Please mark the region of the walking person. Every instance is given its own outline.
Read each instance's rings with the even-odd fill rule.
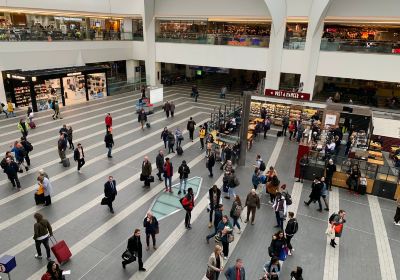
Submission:
[[[16,115],[14,111],[14,106],[12,102],[10,101],[12,100],[8,100],[7,105],[7,114],[8,112],[7,116],[15,117]]]
[[[400,195],[397,199],[396,203],[397,207],[396,208],[396,212],[394,218],[394,224],[398,226],[400,226]]]
[[[278,258],[283,261],[281,258],[282,252],[286,246],[287,243],[283,232],[284,231],[280,230],[272,236],[272,238],[270,246],[268,249],[269,254],[271,258],[274,257]]]
[[[33,150],[33,146],[25,137],[21,137],[21,139],[20,143],[24,149],[25,151],[25,153],[24,158],[28,166],[28,168],[31,164],[29,156],[29,153]]]
[[[309,165],[309,163],[308,154],[304,154],[302,158],[300,159],[299,163],[300,169],[299,176],[297,182],[299,182],[303,183],[304,177],[306,173],[307,169]]]
[[[139,271],[145,271],[147,270],[143,267],[142,254],[142,244],[140,238],[141,233],[140,229],[135,229],[134,232],[133,236],[128,239],[127,252],[128,250],[132,257],[126,260],[122,261],[122,265],[123,269],[125,269],[127,264],[134,262],[137,257],[139,267]]]
[[[164,158],[164,154],[163,150],[159,150],[159,152],[156,158],[156,165],[158,172],[157,174],[159,181],[163,181],[162,177],[160,176],[163,174]]]
[[[215,164],[215,158],[214,153],[210,153],[207,157],[206,166],[209,172],[209,177],[213,177],[213,170],[212,170]]]
[[[79,143],[78,142],[77,147],[74,151],[74,160],[77,161],[78,165],[77,169],[79,173],[80,171],[80,170],[83,166],[85,163],[85,157],[82,145]]]
[[[34,234],[33,238],[35,241],[35,245],[37,253],[35,254],[35,258],[38,259],[42,259],[41,245],[42,243],[46,250],[47,261],[51,261],[50,249],[49,244],[49,238],[54,235],[53,234],[52,228],[50,224],[47,220],[43,218],[42,214],[38,213],[35,213],[34,216],[36,222],[34,225]]]
[[[68,126],[67,133],[67,137],[69,144],[69,149],[73,150],[74,149],[75,149],[73,142],[73,130],[71,126]]]
[[[167,138],[168,144],[168,153],[175,153],[174,149],[175,143],[175,138],[171,131],[169,131],[168,134]]]
[[[188,176],[190,173],[190,169],[185,160],[183,160],[181,165],[179,166],[178,171],[180,180],[180,184],[178,194],[179,196],[182,192],[182,184],[183,186],[183,194],[186,194],[186,189]]]
[[[321,177],[322,188],[321,191],[321,196],[324,202],[325,206],[324,210],[329,211],[329,205],[328,198],[329,192],[327,186],[325,182],[325,177]]]
[[[296,269],[291,272],[290,276],[291,276],[290,280],[303,280],[302,273],[303,271],[302,267],[297,266]]]
[[[315,177],[315,178],[312,184],[312,190],[309,196],[309,198],[310,198],[308,202],[304,201],[305,205],[309,206],[311,203],[312,202],[318,202],[319,207],[318,211],[322,212],[321,193],[323,186],[322,182],[321,182],[319,177]]]
[[[204,127],[202,126],[200,126],[199,137],[201,146],[200,149],[203,150],[204,150],[204,140],[206,135],[206,131]]]
[[[215,236],[218,232],[218,226],[220,222],[221,220],[222,222],[223,212],[223,205],[221,204],[214,206],[214,232],[206,236],[207,245],[209,243],[209,239],[210,239]]]
[[[329,191],[332,191],[332,180],[333,176],[336,171],[336,164],[334,164],[333,159],[329,159],[325,169],[325,181],[327,185]]]
[[[167,128],[168,127],[164,127],[164,128],[161,134],[161,139],[163,140],[165,149],[167,149],[168,137],[169,132]]]
[[[110,113],[107,113],[105,118],[106,132],[110,131],[110,130],[112,127],[112,117]]]
[[[238,234],[241,234],[241,229],[240,225],[238,221],[240,219],[243,208],[241,201],[239,196],[235,196],[230,212],[230,216],[233,220],[232,227],[233,230],[236,225],[238,229]]]
[[[141,109],[138,114],[138,121],[141,125],[142,130],[144,130],[144,125],[147,121],[147,116],[144,110],[145,109]]]
[[[196,123],[191,116],[187,124],[187,129],[189,132],[189,136],[191,141],[193,142],[194,136],[193,137]]]
[[[63,163],[63,162],[66,158],[65,152],[67,147],[67,142],[65,138],[65,134],[61,133],[58,140],[58,150],[59,156],[61,161],[58,163]]]
[[[288,215],[289,219],[286,226],[285,231],[287,244],[288,250],[289,248],[288,255],[292,255],[292,254],[294,251],[294,249],[291,243],[291,240],[297,232],[298,230],[298,224],[297,220],[294,216],[294,213],[292,212],[288,212]]]
[[[144,217],[143,226],[145,227],[146,241],[146,251],[150,250],[149,249],[150,237],[150,235],[152,239],[153,249],[156,250],[157,249],[156,244],[156,234],[160,233],[159,232],[159,224],[157,219],[153,215],[151,211],[147,212],[145,219]]]
[[[274,227],[281,228],[282,231],[283,229],[283,221],[285,218],[287,213],[287,209],[286,200],[284,196],[279,192],[277,192],[272,208],[274,209],[277,223],[278,224]]]
[[[224,166],[229,162],[231,162],[233,153],[232,149],[230,145],[227,145],[223,150],[223,155],[224,161],[220,169],[223,170]]]
[[[267,134],[271,127],[271,122],[268,116],[264,121],[263,125],[264,139],[268,138],[267,137]]]
[[[223,215],[222,218],[217,227],[217,231],[219,235],[221,243],[222,243],[224,259],[226,260],[228,258],[229,252],[230,235],[232,235],[233,229],[231,224],[227,215]]]
[[[17,123],[17,128],[19,129],[22,134],[23,135],[21,136],[26,138],[28,135],[28,131],[29,123],[25,121],[21,118],[18,124]]]
[[[19,192],[21,190],[21,186],[18,176],[19,167],[17,163],[13,161],[11,157],[7,157],[6,160],[5,164],[3,168],[4,169],[4,173],[6,173],[14,189],[16,187]]]
[[[192,89],[192,94],[194,98],[194,100],[196,103],[199,96],[199,92],[197,86],[193,86]]]
[[[330,225],[333,229],[335,233],[334,236],[332,236],[330,244],[334,249],[337,244],[335,241],[336,236],[337,237],[340,238],[342,234],[343,228],[343,226],[346,221],[346,212],[343,210],[339,210],[338,214],[334,213],[332,214],[329,219],[329,223]]]
[[[173,170],[173,166],[168,157],[166,159],[165,157],[165,162],[163,167],[163,171],[165,180],[165,192],[169,192],[172,193],[172,182]]]
[[[185,228],[189,230],[192,229],[191,224],[191,213],[194,207],[194,195],[193,190],[192,188],[188,188],[188,192],[186,196],[182,198],[181,203],[186,212],[185,217]]]
[[[278,178],[278,176],[276,170],[273,166],[270,166],[270,167],[266,174],[265,173],[267,181],[266,188],[268,194],[269,192],[270,197],[270,201],[268,203],[272,205],[274,203],[275,197],[279,187],[280,182]]]
[[[151,179],[150,177],[152,172],[152,165],[149,160],[147,155],[146,157],[145,155],[142,165],[142,169],[140,177],[141,182],[142,181],[144,181],[144,186],[142,187],[150,187]]]
[[[250,217],[250,212],[251,214],[251,224],[254,225],[255,223],[255,219],[256,209],[260,209],[260,200],[258,195],[257,194],[255,189],[252,189],[248,195],[247,194],[245,205],[247,208],[247,214],[245,222],[246,223],[248,222]]]
[[[112,149],[114,145],[113,136],[111,132],[109,131],[107,131],[104,139],[105,145],[108,150],[107,156],[108,158],[112,158]]]
[[[221,272],[223,271],[224,267],[224,262],[222,254],[222,247],[216,244],[213,252],[210,257],[209,256],[207,267],[208,265],[207,271],[208,279],[213,280],[218,280]]]
[[[177,127],[175,131],[176,143],[177,144],[176,147],[177,148],[181,146],[181,143],[184,139],[183,134],[179,127]]]
[[[5,106],[6,106],[4,103],[0,102],[0,114],[3,113],[4,113],[6,118],[8,118],[8,113]]]
[[[245,280],[246,278],[245,273],[245,269],[243,266],[243,260],[238,258],[237,260],[236,258],[236,262],[234,266],[230,267],[225,271],[225,275],[227,280]]]
[[[289,128],[289,141],[292,141],[292,136],[294,140],[294,134],[296,130],[295,123],[292,121],[289,125],[288,130]]]
[[[175,105],[172,100],[170,103],[170,111],[172,119],[174,116],[175,109]]]
[[[171,108],[170,103],[167,101],[166,102],[163,106],[163,110],[165,111],[166,115],[166,116],[168,119],[170,114]]]
[[[213,185],[208,191],[208,206],[207,210],[209,211],[209,221],[208,228],[211,228],[212,226],[213,217],[213,213],[218,206],[222,204],[221,194],[221,190],[216,186],[218,185]]]
[[[53,103],[53,107],[54,113],[52,118],[54,119],[52,120],[59,119],[57,118],[62,119],[61,114],[60,116],[60,111],[59,104],[57,100],[54,100]]]
[[[110,176],[109,175],[108,180],[104,185],[105,204],[109,207],[109,210],[111,214],[114,214],[113,205],[112,203],[117,195],[116,182],[113,177],[114,176]]]
[[[235,190],[236,187],[239,186],[240,183],[238,179],[235,174],[235,170],[231,169],[230,173],[228,177],[228,185],[227,183],[228,191],[228,196],[225,196],[225,198],[230,199],[230,197],[235,198],[236,195]]]
[[[28,165],[25,165],[24,160],[25,162],[26,155],[26,151],[23,146],[22,144],[17,141],[15,141],[14,145],[11,150],[12,153],[13,151],[15,155],[15,159],[17,163],[19,168],[19,172],[22,173],[23,171],[21,167],[21,165],[24,166],[26,171],[30,170],[29,169]]]
[[[278,258],[276,257],[272,257],[270,261],[264,264],[264,268],[265,274],[264,278],[261,279],[263,280],[279,280],[280,270],[281,272],[281,266]]]

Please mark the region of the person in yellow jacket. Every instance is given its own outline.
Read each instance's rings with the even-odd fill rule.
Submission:
[[[8,115],[14,116],[14,117],[16,116],[14,112],[14,107],[10,100],[7,102],[7,109]]]
[[[18,124],[17,123],[17,127],[21,132],[23,136],[24,137],[26,138],[28,134],[29,123],[28,120],[25,121],[21,118]]]
[[[203,151],[204,147],[204,139],[206,135],[206,131],[204,127],[202,126],[200,126],[199,136],[201,145],[201,148]]]

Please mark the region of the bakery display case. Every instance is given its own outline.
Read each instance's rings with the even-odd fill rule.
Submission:
[[[250,106],[250,116],[255,117],[260,117],[261,107],[261,102],[253,101],[251,101]]]

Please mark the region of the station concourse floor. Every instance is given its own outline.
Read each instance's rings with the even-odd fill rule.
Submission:
[[[160,232],[157,236],[157,250],[146,251],[143,218],[164,187],[163,183],[153,182],[150,189],[143,188],[139,178],[143,156],[148,155],[151,162],[155,164],[155,157],[163,145],[160,135],[164,127],[186,129],[187,120],[192,116],[199,125],[210,117],[211,108],[222,104],[235,96],[239,96],[238,92],[229,93],[226,100],[218,98],[219,87],[212,84],[200,84],[199,89],[200,94],[197,104],[189,97],[190,85],[180,84],[164,88],[165,100],[172,100],[176,105],[175,117],[167,119],[160,109],[148,117],[152,126],[142,131],[138,125],[134,105],[140,94],[130,92],[87,103],[64,107],[61,113],[64,119],[52,121],[50,112],[40,112],[35,115],[37,129],[29,131],[28,140],[35,146],[31,154],[31,170],[19,175],[23,191],[15,192],[4,174],[0,176],[0,254],[16,255],[17,266],[10,276],[15,280],[40,279],[47,261],[34,259],[35,249],[33,238],[33,214],[39,210],[52,224],[56,240],[65,240],[74,255],[61,269],[72,271],[66,279],[109,279],[113,280],[126,279],[203,279],[207,268],[206,264],[214,246],[213,239],[208,246],[204,238],[214,229],[208,229],[208,214],[204,203],[209,187],[216,182],[221,187],[221,172],[216,164],[213,178],[209,178],[205,164],[204,151],[200,150],[197,130],[194,142],[190,142],[186,132],[183,143],[184,156],[170,155],[176,173],[182,159],[186,160],[191,168],[190,177],[200,176],[203,180],[196,201],[192,231],[182,231],[184,215],[183,209],[160,220]],[[396,208],[394,201],[368,196],[355,196],[342,189],[336,189],[330,194],[338,209],[347,210],[347,221],[338,247],[334,250],[328,246],[325,233],[329,212],[316,212],[316,205],[305,206],[302,201],[308,199],[311,182],[295,183],[294,172],[297,144],[276,136],[277,128],[273,128],[266,139],[257,139],[251,150],[247,152],[246,165],[235,170],[241,184],[235,189],[243,202],[252,185],[251,178],[256,155],[260,154],[267,165],[273,163],[278,172],[281,183],[285,183],[295,202],[288,209],[297,213],[299,230],[292,242],[296,252],[283,263],[280,279],[289,279],[290,271],[300,265],[303,269],[303,277],[308,280],[363,279],[395,279],[400,276],[400,227],[393,225],[393,218]],[[261,198],[261,209],[257,210],[255,226],[247,225],[241,234],[236,234],[226,267],[233,265],[236,258],[243,258],[247,279],[253,280],[261,278],[263,265],[269,258],[267,249],[275,232],[275,216],[265,194]],[[71,125],[74,130],[74,144],[81,143],[85,152],[86,164],[79,174],[76,169],[76,164],[71,158],[71,168],[64,168],[59,162],[57,147],[58,131],[63,124]],[[135,227],[142,229],[143,259],[147,273],[138,272],[137,262],[128,265],[124,271],[121,265],[121,255]],[[38,170],[43,169],[48,173],[54,189],[53,203],[50,207],[35,206],[33,197]],[[21,136],[17,128],[18,118],[0,120],[0,149],[3,154],[12,142]],[[117,182],[118,194],[114,203],[115,215],[110,214],[107,207],[100,205],[104,185],[108,175],[113,175]],[[103,140],[105,131],[104,118],[106,112],[111,112],[113,119],[113,130],[115,145],[112,159],[107,159]],[[232,201],[223,198],[224,212],[229,215]],[[174,175],[173,184],[180,182],[178,176]],[[72,151],[68,150],[67,155],[72,157]]]

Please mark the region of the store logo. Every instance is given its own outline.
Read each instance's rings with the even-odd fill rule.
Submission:
[[[10,76],[14,79],[23,80],[25,80],[25,77],[23,76],[15,75]]]
[[[271,96],[276,97],[293,99],[304,100],[310,100],[310,94],[306,93],[298,92],[294,92],[282,90],[277,90],[265,89],[265,95],[267,96]]]

